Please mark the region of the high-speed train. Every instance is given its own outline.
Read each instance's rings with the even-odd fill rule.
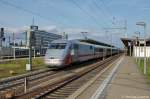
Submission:
[[[50,67],[54,67],[59,68],[65,66],[67,66],[73,63],[77,62],[81,62],[89,60],[96,58],[100,58],[110,56],[111,54],[111,49],[112,51],[112,55],[116,54],[118,53],[118,49],[114,47],[113,48],[105,46],[98,45],[92,44],[85,42],[83,42],[79,40],[54,40],[56,41],[52,41],[50,45],[49,46],[49,47],[46,52],[44,59],[45,64],[49,66]]]

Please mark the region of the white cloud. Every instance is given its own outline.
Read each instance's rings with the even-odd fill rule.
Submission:
[[[48,32],[57,33],[58,33],[57,27],[52,25],[53,26],[45,26],[39,27],[40,30],[44,30]]]
[[[26,26],[18,28],[14,27],[9,27],[5,28],[5,32],[8,33],[21,33],[28,29],[28,27]]]
[[[6,33],[21,33],[29,29],[31,27],[29,26],[25,26],[21,27],[6,27],[5,30]],[[44,30],[48,32],[57,33],[58,32],[56,28],[56,26],[43,26],[38,28],[40,29],[38,30]]]

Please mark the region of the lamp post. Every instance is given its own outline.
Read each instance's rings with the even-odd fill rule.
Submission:
[[[137,51],[138,52],[137,54],[139,58],[138,59],[138,63],[140,65],[140,32],[135,32],[135,33],[137,35],[136,37],[137,37],[137,44],[139,44],[137,46],[138,47],[138,51]],[[139,52],[138,51],[139,51]]]
[[[136,60],[137,63],[137,43],[138,37],[137,36],[133,36],[134,39],[135,37],[134,44],[133,50],[134,48],[133,52],[134,50],[134,56]]]
[[[147,68],[146,63],[146,23],[144,22],[137,22],[136,25],[143,26],[144,28],[144,74],[146,74],[146,66]]]
[[[13,58],[15,61],[16,57],[15,52],[16,52],[15,45],[15,34],[13,32],[13,48],[14,46],[13,51]]]

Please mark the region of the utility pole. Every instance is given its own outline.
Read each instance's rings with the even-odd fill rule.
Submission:
[[[112,35],[111,33],[109,38],[111,38],[107,40],[110,40],[111,50],[111,57],[112,55],[112,46],[113,48],[112,44],[113,46],[112,41]],[[107,30],[105,31],[106,35],[107,35],[109,31]]]
[[[4,38],[4,28],[1,28],[0,31],[0,46],[2,49],[2,42]]]
[[[68,40],[68,34],[65,33],[67,32],[63,32],[62,40],[63,39]]]
[[[29,49],[29,62],[30,63],[26,64],[26,70],[27,70],[31,71],[32,69],[32,43],[31,45],[32,41],[32,34],[33,30],[31,29],[30,28],[27,32],[27,46]]]
[[[135,58],[137,63],[137,43],[138,37],[137,36],[133,36],[133,54],[135,55],[133,55]]]
[[[135,46],[136,50],[136,63],[137,61],[137,47],[138,41],[138,37],[136,37],[136,42]]]
[[[113,46],[112,41],[112,33],[111,36],[111,57],[112,55],[112,46],[113,48],[112,44]]]
[[[140,64],[140,32],[135,32],[136,35],[137,33],[137,50],[138,48],[137,52],[138,58],[137,56],[139,66]]]
[[[125,20],[124,26],[125,34],[126,39],[128,37],[127,32],[127,20]]]
[[[5,40],[4,35],[4,28],[1,28],[0,31],[0,59],[2,59],[2,49],[3,47],[2,42]]]
[[[87,35],[85,35],[89,32],[81,32],[83,36],[85,39],[86,41],[87,39]]]
[[[139,50],[139,57],[138,62],[140,66],[140,60],[141,62],[140,58],[141,54],[140,56],[140,37],[138,38],[139,44],[138,42]]]
[[[126,38],[127,36],[127,20],[124,21],[124,26],[122,27],[117,27],[105,28],[102,29],[106,30],[125,30],[125,34],[124,34]]]
[[[146,23],[144,26],[144,74],[148,73],[147,72],[146,59]]]
[[[7,42],[9,42],[8,46],[10,49],[10,35],[9,37],[9,41]]]
[[[2,59],[2,37],[0,37],[0,59]]]
[[[16,53],[15,48],[15,33],[13,33],[13,57],[15,61],[16,58],[15,51]]]
[[[29,39],[29,60],[30,70],[32,70],[32,52],[31,39],[31,35],[32,31],[30,30],[28,31],[30,36]]]
[[[148,73],[147,72],[147,68],[146,59],[146,23],[144,22],[137,22],[136,25],[143,26],[144,28],[144,74]]]
[[[11,54],[11,49],[10,45],[11,41],[10,40],[10,35],[9,37],[9,45],[8,43],[9,52],[8,57],[9,55],[8,60],[10,58]]]

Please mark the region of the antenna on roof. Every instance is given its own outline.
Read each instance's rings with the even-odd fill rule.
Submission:
[[[34,16],[32,19],[32,24],[34,27]]]

